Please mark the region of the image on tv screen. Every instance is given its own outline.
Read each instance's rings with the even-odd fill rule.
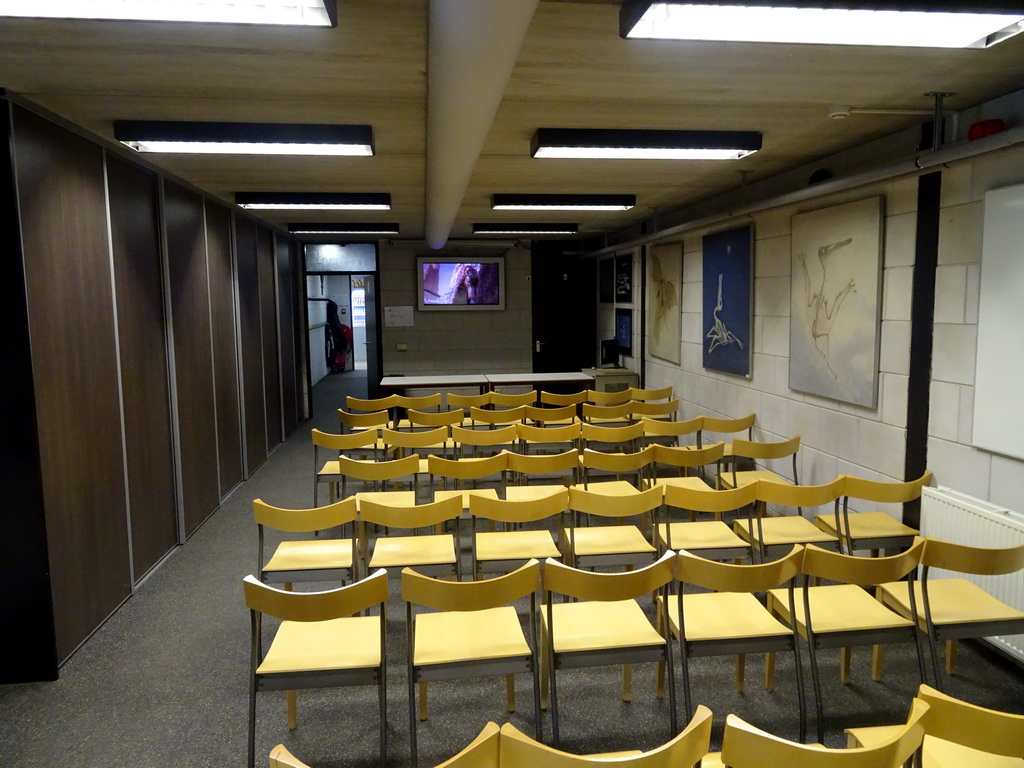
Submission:
[[[423,293],[422,300],[425,305],[496,305],[500,304],[499,263],[476,263],[422,262]]]

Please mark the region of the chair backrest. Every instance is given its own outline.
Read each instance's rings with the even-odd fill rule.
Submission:
[[[669,421],[662,419],[654,419],[643,416],[640,420],[644,427],[644,437],[680,437],[699,432],[703,423],[703,416],[698,416],[691,419],[680,421]]]
[[[798,507],[813,507],[834,502],[843,496],[846,478],[842,475],[827,483],[815,485],[794,485],[766,480],[758,480],[757,485],[757,500],[767,503]]]
[[[512,408],[520,406],[533,405],[537,402],[537,390],[532,390],[528,392],[517,394],[509,394],[493,391],[490,398],[491,405],[501,408]]]
[[[399,459],[376,462],[355,460],[344,456],[339,456],[339,473],[345,476],[369,482],[375,482],[391,480],[415,474],[419,467],[419,460],[417,456],[412,455]]]
[[[488,430],[478,430],[457,426],[451,428],[452,437],[456,444],[478,447],[483,447],[501,445],[511,445],[515,443],[518,437],[518,423],[509,426]]]
[[[747,430],[748,440],[756,417],[756,413],[751,413],[746,416],[737,418],[723,418],[719,417],[703,416],[702,432],[710,432],[722,434],[736,434]]]
[[[924,720],[926,734],[988,753],[1019,758],[1024,757],[1024,716],[985,708],[956,699],[927,685],[922,684],[917,695],[930,706]]]
[[[266,526],[282,531],[293,533],[306,533],[323,530],[353,522],[357,518],[358,510],[355,496],[325,506],[308,509],[288,509],[271,506],[260,499],[253,500],[253,511],[255,522],[261,526]]]
[[[853,476],[847,476],[844,493],[847,498],[857,499],[880,503],[904,503],[920,497],[923,487],[929,485],[933,476],[932,471],[926,471],[921,477],[915,480],[900,482],[889,482],[869,480]]]
[[[502,523],[518,523],[535,522],[567,511],[569,507],[569,490],[561,486],[552,486],[549,494],[525,500],[508,500],[496,499],[478,495],[471,495],[469,499],[469,510],[471,515]]]
[[[539,743],[517,729],[509,722],[501,727],[500,768],[589,768],[681,768],[698,764],[709,750],[712,721],[712,712],[705,705],[699,705],[696,709],[693,718],[682,731],[666,743],[647,752],[617,756],[595,756],[570,754]]]
[[[526,405],[517,406],[498,410],[493,410],[474,407],[470,407],[470,418],[475,422],[493,425],[504,425],[522,422],[526,414]]]
[[[681,405],[678,397],[666,402],[657,402],[631,401],[631,412],[634,417],[645,417],[663,416],[675,414]]]
[[[351,450],[362,447],[373,446],[376,442],[378,435],[376,430],[367,430],[358,432],[337,434],[323,432],[313,427],[311,434],[314,446],[328,450],[338,451]]]
[[[585,402],[582,406],[582,417],[585,422],[593,422],[600,419],[609,420],[616,420],[620,419],[626,421],[630,420],[633,410],[633,401],[626,401],[626,402],[613,405],[599,405]]]
[[[820,548],[812,544],[806,546],[803,559],[802,570],[806,575],[828,579],[849,584],[874,585],[900,580],[920,563],[925,547],[925,539],[915,538],[914,544],[902,553],[886,557],[860,557],[842,554]]]
[[[547,392],[542,390],[540,393],[539,401],[543,404],[556,406],[577,405],[586,401],[587,397],[587,391],[585,390],[571,394],[564,394]]]
[[[940,540],[929,537],[926,541],[922,565],[976,575],[1000,575],[1017,572],[1024,569],[1024,542],[1006,548],[982,548]]]
[[[409,409],[405,415],[411,426],[434,427],[448,426],[461,423],[464,418],[464,412],[460,409],[456,408],[448,411],[425,411],[413,409]]]
[[[689,488],[684,486],[666,485],[664,503],[670,507],[701,512],[721,513],[738,510],[757,501],[757,483],[751,483],[738,488],[723,490]]]
[[[544,407],[527,405],[525,408],[525,417],[529,420],[544,423],[544,422],[555,421],[575,420],[576,416],[576,405],[569,405],[557,407]]]
[[[342,409],[338,409],[339,421],[343,429],[368,429],[373,427],[380,428],[388,426],[391,422],[391,418],[388,411],[383,410],[367,413],[354,413],[348,412]]]
[[[449,438],[449,428],[441,426],[436,428],[417,431],[382,429],[381,434],[381,440],[385,445],[402,448],[426,448],[440,445],[446,449]]]
[[[253,611],[288,621],[321,621],[350,616],[387,601],[388,597],[387,572],[383,569],[379,569],[363,580],[332,590],[313,592],[292,592],[265,585],[251,574],[242,579],[247,608]]]
[[[608,392],[590,389],[587,390],[586,401],[593,404],[606,405],[613,405],[625,403],[632,399],[631,389],[627,388],[622,390]]]
[[[454,756],[439,764],[434,768],[499,768],[499,744],[501,739],[499,726],[492,721],[487,723],[481,731],[470,744]]]
[[[575,423],[552,427],[541,427],[523,423],[516,425],[518,439],[525,443],[563,443],[578,445],[582,432],[581,423]]]
[[[440,392],[429,395],[417,396],[410,396],[394,395],[395,399],[395,406],[410,409],[422,410],[426,408],[432,408],[439,409],[442,400],[442,396]]]
[[[542,586],[544,590],[584,600],[601,601],[618,601],[632,599],[655,592],[674,578],[676,554],[667,551],[663,556],[650,565],[636,570],[612,573],[585,571],[570,567],[548,557],[542,572]]]
[[[398,394],[393,394],[386,397],[369,399],[359,398],[351,396],[346,396],[346,409],[350,411],[373,412],[384,410],[389,410],[397,405]]]
[[[574,477],[579,465],[579,453],[574,449],[556,454],[527,454],[511,453],[507,454],[508,464],[508,469],[521,475],[530,476],[536,476],[570,472]]]
[[[490,579],[473,581],[448,581],[425,576],[408,567],[402,570],[402,598],[406,602],[448,612],[485,610],[509,604],[536,592],[540,585],[540,567],[537,559],[531,559],[524,565],[510,573]]]
[[[872,746],[849,749],[834,749],[815,744],[803,744],[782,739],[752,726],[732,714],[728,714],[722,745],[722,763],[732,768],[763,768],[767,766],[785,766],[789,768],[901,768],[920,746],[924,737],[924,718],[929,709],[929,705],[915,698],[906,724],[890,737]]]
[[[652,445],[631,453],[605,453],[585,448],[580,457],[580,461],[585,473],[589,468],[607,472],[626,473],[636,472],[647,468],[654,460],[655,455],[654,450],[656,446]]]
[[[462,513],[462,500],[457,495],[443,500],[419,505],[410,505],[391,504],[363,498],[359,501],[360,517],[363,521],[378,525],[409,529],[422,528],[459,518]]]
[[[717,443],[701,448],[692,448],[669,446],[658,444],[654,444],[649,447],[653,449],[654,462],[661,463],[681,468],[691,468],[703,466],[720,461],[724,455],[725,443]]]
[[[472,395],[462,395],[455,393],[447,393],[445,397],[446,405],[450,408],[460,408],[464,410],[473,407],[483,407],[490,404],[491,400],[491,392]]]
[[[446,459],[432,455],[427,457],[428,471],[433,475],[449,479],[464,480],[478,479],[499,473],[507,470],[508,452],[503,451],[495,456],[454,459]]]
[[[755,459],[778,459],[794,455],[800,448],[800,436],[795,436],[786,440],[774,442],[766,442],[752,441],[736,437],[732,442],[732,454],[741,457]]]
[[[761,592],[778,587],[790,581],[800,572],[803,555],[803,547],[795,544],[788,554],[777,560],[759,564],[735,564],[708,560],[684,551],[678,553],[676,576],[678,581],[719,592]]]
[[[631,399],[638,401],[645,401],[660,400],[665,399],[670,401],[673,397],[673,386],[668,386],[663,388],[651,389],[646,389],[635,387],[629,388]]]
[[[616,518],[633,516],[653,510],[660,506],[663,496],[662,486],[656,486],[647,490],[624,496],[610,495],[588,491],[574,486],[569,489],[569,509],[598,516]]]
[[[638,422],[627,426],[607,426],[583,423],[581,427],[581,434],[584,441],[589,442],[621,445],[633,442],[643,436],[644,425]]]

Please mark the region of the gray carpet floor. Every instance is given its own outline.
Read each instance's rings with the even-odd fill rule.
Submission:
[[[249,616],[242,599],[241,577],[257,570],[257,538],[250,505],[255,497],[286,508],[312,505],[312,453],[308,428],[337,431],[334,409],[343,404],[345,393],[365,394],[363,371],[330,376],[315,389],[316,413],[225,501],[220,510],[140,586],[139,590],[62,668],[57,682],[0,686],[0,753],[7,764],[22,767],[232,767],[245,765],[249,650]],[[316,768],[347,768],[379,764],[376,689],[366,687],[299,692],[299,728],[286,729],[284,693],[268,693],[258,696],[257,765],[266,765],[268,751],[279,742]],[[559,676],[562,748],[576,752],[653,748],[670,737],[667,701],[654,698],[654,665],[635,666],[632,703],[622,703],[618,693],[621,680],[618,668],[563,671]],[[885,680],[870,681],[870,648],[854,649],[852,682],[843,686],[837,678],[838,652],[822,653],[826,745],[842,747],[844,727],[893,723],[904,718],[919,681],[912,645],[888,648]],[[506,713],[503,679],[455,681],[430,685],[430,719],[418,727],[420,766],[435,765],[464,747],[488,720],[507,721],[532,734],[535,720],[528,675],[517,680],[518,710]],[[732,658],[702,658],[691,663],[694,698],[714,712],[713,747],[719,744],[726,714],[732,712],[782,737],[797,737],[796,694],[792,657],[780,654],[773,692],[762,690],[762,659],[749,657],[745,691],[734,690]],[[947,692],[981,705],[1024,714],[1024,671],[981,643],[962,643],[959,675],[947,680]],[[396,580],[388,607],[388,766],[409,766],[405,615]],[[547,739],[551,735],[550,713],[541,717]]]

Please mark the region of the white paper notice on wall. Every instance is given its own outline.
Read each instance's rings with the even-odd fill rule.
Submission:
[[[413,306],[388,306],[384,308],[384,321],[385,327],[410,327],[414,325],[413,320]]]
[[[973,432],[974,446],[998,453],[1024,459],[1024,399],[1019,396],[1024,371],[1020,349],[1020,334],[1024,324],[1024,234],[1024,184],[988,191],[985,198]]]

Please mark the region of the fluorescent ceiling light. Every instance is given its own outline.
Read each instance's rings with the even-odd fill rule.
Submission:
[[[8,0],[0,4],[0,16],[43,18],[195,22],[335,27],[337,23],[336,0]]]
[[[391,210],[390,194],[384,193],[250,193],[236,192],[235,203],[245,209],[309,209],[332,210]]]
[[[390,235],[399,234],[400,227],[398,223],[383,223],[379,224],[361,223],[293,223],[288,225],[288,231],[294,234],[315,235],[335,235],[339,234],[354,235]]]
[[[219,154],[337,155],[354,156],[372,156],[374,152],[372,129],[369,125],[331,125],[263,123],[162,121],[114,121],[114,138],[139,152]]]
[[[982,0],[972,2],[896,3],[877,0],[849,0],[846,9],[826,0],[779,0],[780,7],[771,6],[770,0],[745,0],[745,4],[720,3],[639,2],[630,0],[620,10],[620,35],[630,38],[700,40],[951,48],[988,47],[1021,31],[1024,14],[1019,6]]]
[[[611,211],[632,209],[636,204],[636,197],[632,195],[610,194],[494,194],[492,198],[492,209],[497,210],[602,210]]]
[[[570,235],[578,233],[578,225],[563,223],[558,224],[526,223],[517,224],[505,223],[473,223],[473,234],[500,234],[504,235],[515,234],[519,235],[532,234],[557,235]]]
[[[531,155],[536,158],[614,158],[637,159],[739,159],[755,152],[762,147],[762,135],[755,131],[668,130],[611,129],[565,129],[539,128],[531,141]]]

